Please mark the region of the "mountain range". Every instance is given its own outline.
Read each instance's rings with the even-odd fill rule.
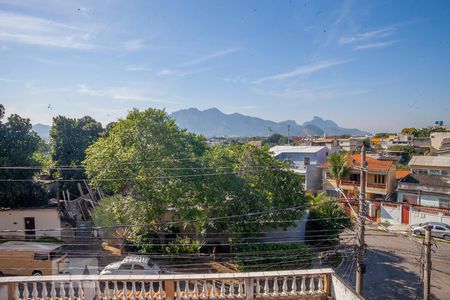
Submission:
[[[359,136],[368,134],[369,133],[353,128],[343,128],[337,125],[334,121],[326,120],[316,116],[312,120],[299,125],[293,120],[288,120],[280,122],[276,122],[255,117],[248,116],[237,113],[229,114],[225,114],[216,108],[212,108],[201,111],[195,108],[184,109],[174,112],[170,115],[176,122],[179,127],[195,133],[202,134],[208,137],[215,136],[233,137],[244,136],[266,136],[275,133],[286,135],[289,126],[290,136],[321,136],[325,135],[329,136],[346,135]]]
[[[316,116],[310,121],[305,122],[301,125],[297,124],[294,120],[288,120],[280,122],[276,122],[259,118],[236,113],[230,114],[225,114],[216,108],[212,108],[201,111],[196,108],[189,108],[180,110],[169,114],[176,122],[179,127],[198,134],[202,134],[208,137],[228,137],[267,136],[276,133],[286,135],[289,126],[290,136],[331,136],[346,135],[359,136],[368,134],[369,133],[353,128],[345,128],[341,127],[331,120],[325,120]],[[33,129],[44,139],[49,140],[50,125],[42,124],[34,124]]]

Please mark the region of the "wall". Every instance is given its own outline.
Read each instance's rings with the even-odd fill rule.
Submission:
[[[443,139],[448,138],[450,138],[450,132],[435,132],[430,134],[432,152],[436,152],[436,150],[440,149]]]
[[[289,227],[285,230],[282,230],[282,228],[272,228],[268,227],[263,230],[265,233],[263,239],[262,237],[263,242],[277,241],[304,242],[305,238],[306,224],[309,217],[309,212],[305,212],[305,213],[302,219],[297,221],[295,226]]]
[[[381,222],[387,222],[391,224],[401,224],[402,209],[402,205],[390,204],[388,204],[382,203],[380,207],[381,211]]]
[[[427,222],[438,222],[445,223],[449,225],[450,225],[450,216],[445,216],[443,213],[439,212],[431,212],[419,211],[413,209],[413,207],[410,211],[410,224],[415,224]]]
[[[319,165],[311,165],[307,167],[305,182],[306,184],[306,190],[311,192],[315,192],[321,189],[322,185],[322,170]]]
[[[355,290],[347,284],[337,275],[333,273],[332,276],[331,293],[332,299],[339,300],[360,300],[364,299],[364,298],[356,294]],[[308,298],[307,296],[306,299]]]
[[[58,230],[54,231],[39,231],[39,229],[48,229],[61,228],[62,224],[60,220],[59,213],[56,208],[38,208],[34,209],[22,209],[6,210],[0,211],[0,230],[18,230],[11,232],[0,232],[0,236],[15,236],[23,238],[26,236],[24,230],[25,228],[24,217],[34,217],[35,219],[36,237],[43,236],[50,236],[58,238],[61,238],[61,231]]]

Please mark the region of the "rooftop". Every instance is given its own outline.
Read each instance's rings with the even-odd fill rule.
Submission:
[[[441,167],[446,167],[450,168],[450,157],[440,156],[413,156],[410,161],[409,164],[411,166],[422,166]]]
[[[401,181],[403,182],[410,183],[414,183],[422,185],[424,185],[432,187],[441,187],[450,188],[450,178],[444,177],[440,175],[415,174],[408,174],[410,175],[406,177]]]
[[[390,170],[390,168],[394,165],[393,161],[380,160],[368,157],[366,157],[367,166],[367,170],[370,171],[381,171],[386,172]],[[359,154],[354,154],[351,156],[351,160],[349,163],[349,167],[353,168],[357,168],[360,167],[361,163],[361,155]]]
[[[399,180],[406,177],[407,176],[411,173],[409,170],[397,170],[396,173],[396,179]]]
[[[270,153],[271,152],[276,156],[282,153],[316,153],[327,148],[324,146],[294,146],[287,145],[283,146],[275,146],[271,148],[270,149]]]
[[[52,251],[62,246],[61,244],[47,243],[23,242],[25,241],[11,241],[0,244],[0,252],[1,250],[12,251],[25,251],[29,252],[42,251],[46,252],[48,251]]]

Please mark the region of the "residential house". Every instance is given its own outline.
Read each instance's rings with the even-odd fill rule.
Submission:
[[[450,132],[434,132],[430,134],[431,144],[430,151],[432,155],[437,155],[450,157]]]
[[[279,160],[286,161],[291,163],[291,169],[296,173],[305,177],[305,188],[306,190],[314,193],[321,188],[321,179],[322,181],[320,165],[325,163],[329,154],[328,148],[324,146],[277,146],[270,148],[270,152]]]
[[[311,145],[314,146],[324,146],[328,148],[329,155],[330,154],[335,153],[340,151],[341,149],[338,144],[338,140],[334,138],[329,138],[323,137],[325,138],[320,138],[314,139],[311,141]]]
[[[36,238],[48,236],[63,240],[67,240],[71,235],[71,229],[74,225],[71,221],[70,217],[58,206],[48,206],[33,208],[3,209],[0,210],[0,236],[5,237],[12,237],[22,239],[36,239]],[[61,230],[55,230],[55,228],[61,228]]]
[[[360,151],[362,146],[364,145],[368,145],[370,142],[369,138],[363,137],[349,137],[351,138],[343,139],[338,139],[338,144],[341,149],[347,152],[353,153],[354,152]]]
[[[450,209],[450,178],[440,175],[416,174],[411,174],[401,179],[398,183],[397,190],[398,194],[397,198],[398,202],[429,207],[433,207],[446,209]]]
[[[371,200],[386,200],[390,198],[395,190],[396,180],[396,167],[393,161],[378,160],[370,157],[366,157],[367,178],[366,183],[366,199]],[[347,164],[350,169],[349,173],[340,183],[339,187],[348,199],[358,197],[360,185],[360,176],[361,158],[360,154],[348,155],[348,160]],[[336,190],[338,186],[336,179],[331,176],[329,163],[322,165],[323,191],[334,196],[339,196]]]
[[[412,173],[417,174],[439,175],[450,176],[450,157],[442,156],[413,156],[409,163]]]

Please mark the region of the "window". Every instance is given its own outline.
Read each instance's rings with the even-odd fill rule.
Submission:
[[[435,231],[436,230],[443,231],[447,230],[443,227],[439,226],[434,226]]]
[[[450,209],[450,199],[439,199],[439,208],[448,209]]]
[[[134,270],[145,270],[145,268],[141,265],[135,264],[133,267]]]
[[[304,157],[304,164],[305,166],[310,165],[310,158],[308,157]]]
[[[49,258],[47,253],[35,253],[34,256],[34,260],[40,260],[45,261],[43,260],[48,260]]]
[[[430,171],[429,169],[429,174],[432,175],[441,175],[441,174],[440,170],[435,170],[431,169]]]
[[[386,183],[385,182],[385,175],[375,175],[375,183],[382,184]]]
[[[130,270],[132,269],[132,265],[130,264],[121,264],[119,268],[121,270]]]

